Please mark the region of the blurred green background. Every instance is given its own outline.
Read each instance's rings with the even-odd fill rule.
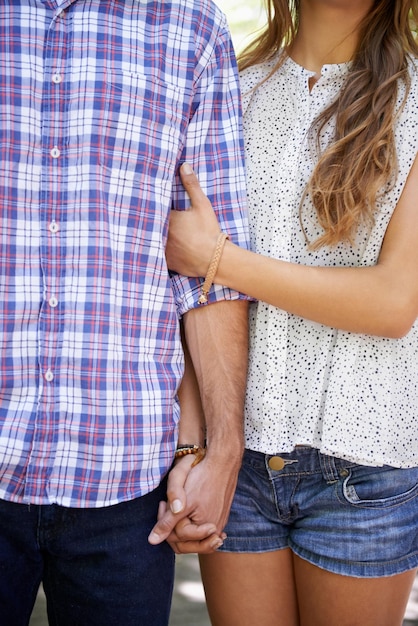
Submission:
[[[251,40],[251,34],[264,25],[266,20],[265,16],[263,0],[214,0],[227,16],[233,39],[237,53]],[[418,33],[418,24],[414,30]]]
[[[251,40],[251,34],[264,25],[265,21],[265,15],[262,0],[214,0],[227,16],[233,39],[237,53]]]

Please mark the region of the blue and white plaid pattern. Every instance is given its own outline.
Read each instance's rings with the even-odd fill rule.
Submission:
[[[238,79],[224,18],[209,0],[65,0],[14,0],[0,4],[0,421],[0,497],[8,500],[79,507],[109,505],[144,494],[156,486],[172,462],[178,412],[175,396],[184,363],[178,333],[178,316],[196,305],[200,281],[169,277],[164,254],[170,208],[187,206],[187,199],[176,174],[179,163],[187,159],[193,165],[219,214],[222,226],[238,244],[247,245]],[[242,297],[219,287],[210,294],[212,300]]]

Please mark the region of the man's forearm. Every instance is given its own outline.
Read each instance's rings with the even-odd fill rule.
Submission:
[[[179,434],[178,441],[179,445],[190,444],[204,446],[206,435],[206,428],[204,415],[197,381],[194,368],[184,335],[184,327],[181,323],[182,340],[185,357],[185,369],[183,378],[178,393],[180,408]]]
[[[176,551],[210,553],[217,549],[223,540],[223,529],[226,525],[239,471],[243,449],[243,412],[247,365],[248,337],[247,304],[244,300],[212,304],[189,312],[183,318],[186,340],[197,378],[206,422],[207,453],[203,461],[192,468],[188,458],[180,460],[170,474],[167,493],[169,505],[150,534],[149,542],[156,545],[166,538]],[[198,433],[199,421],[190,412],[183,414],[184,421],[179,432]],[[190,397],[189,392],[192,388],[191,379],[187,377],[182,411],[190,411],[190,406],[196,406],[194,391]],[[183,507],[177,511],[176,500],[183,502]],[[196,443],[192,441],[179,443]]]
[[[244,301],[224,301],[190,311],[184,317],[185,336],[198,381],[205,417],[208,454],[228,458],[231,462],[235,457],[239,462],[243,449],[243,412],[247,367],[248,343],[248,304]]]

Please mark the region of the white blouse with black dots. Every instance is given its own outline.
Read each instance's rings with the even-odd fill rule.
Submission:
[[[291,452],[296,444],[313,446],[325,453],[367,465],[418,466],[418,322],[403,339],[391,339],[347,332],[306,320],[259,301],[250,306],[250,355],[245,417],[247,448],[267,453]],[[241,78],[244,108],[244,126],[252,247],[254,251],[290,262],[314,266],[372,266],[377,261],[386,229],[418,150],[418,63],[411,62],[411,88],[406,105],[396,123],[396,139],[399,167],[396,183],[379,204],[373,229],[360,228],[354,245],[342,244],[334,248],[308,249],[303,230],[311,241],[321,232],[310,200],[304,202],[301,228],[299,203],[315,162],[315,150],[308,138],[308,130],[315,117],[335,98],[349,71],[348,65],[325,65],[319,80],[310,92],[308,82],[312,74],[288,58],[279,70],[258,88],[253,90],[269,73],[272,66],[268,63],[244,70]],[[321,144],[325,145],[332,139],[333,129],[331,122],[322,132]],[[400,86],[398,100],[402,100],[404,88]]]

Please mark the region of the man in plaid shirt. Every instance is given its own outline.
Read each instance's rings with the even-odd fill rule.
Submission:
[[[177,172],[183,161],[191,163],[218,213],[224,231],[238,244],[247,245],[243,159],[240,129],[238,78],[225,19],[210,0],[5,0],[0,6],[0,240],[0,616],[6,626],[27,624],[41,579],[47,596],[49,620],[53,625],[166,625],[173,581],[173,552],[166,542],[153,546],[146,540],[156,521],[158,503],[166,497],[166,479],[178,444],[203,444],[198,415],[180,433],[196,440],[178,441],[179,410],[176,393],[185,367],[178,322],[182,316],[189,350],[202,390],[208,445],[206,458],[192,469],[193,454],[179,460],[172,507],[187,496],[172,525],[179,520],[191,548],[215,549],[226,520],[242,452],[241,426],[246,356],[246,302],[243,296],[220,287],[210,289],[208,306],[197,305],[202,281],[168,274],[164,253],[170,209],[189,205]],[[188,486],[193,474],[201,485],[199,500]]]

